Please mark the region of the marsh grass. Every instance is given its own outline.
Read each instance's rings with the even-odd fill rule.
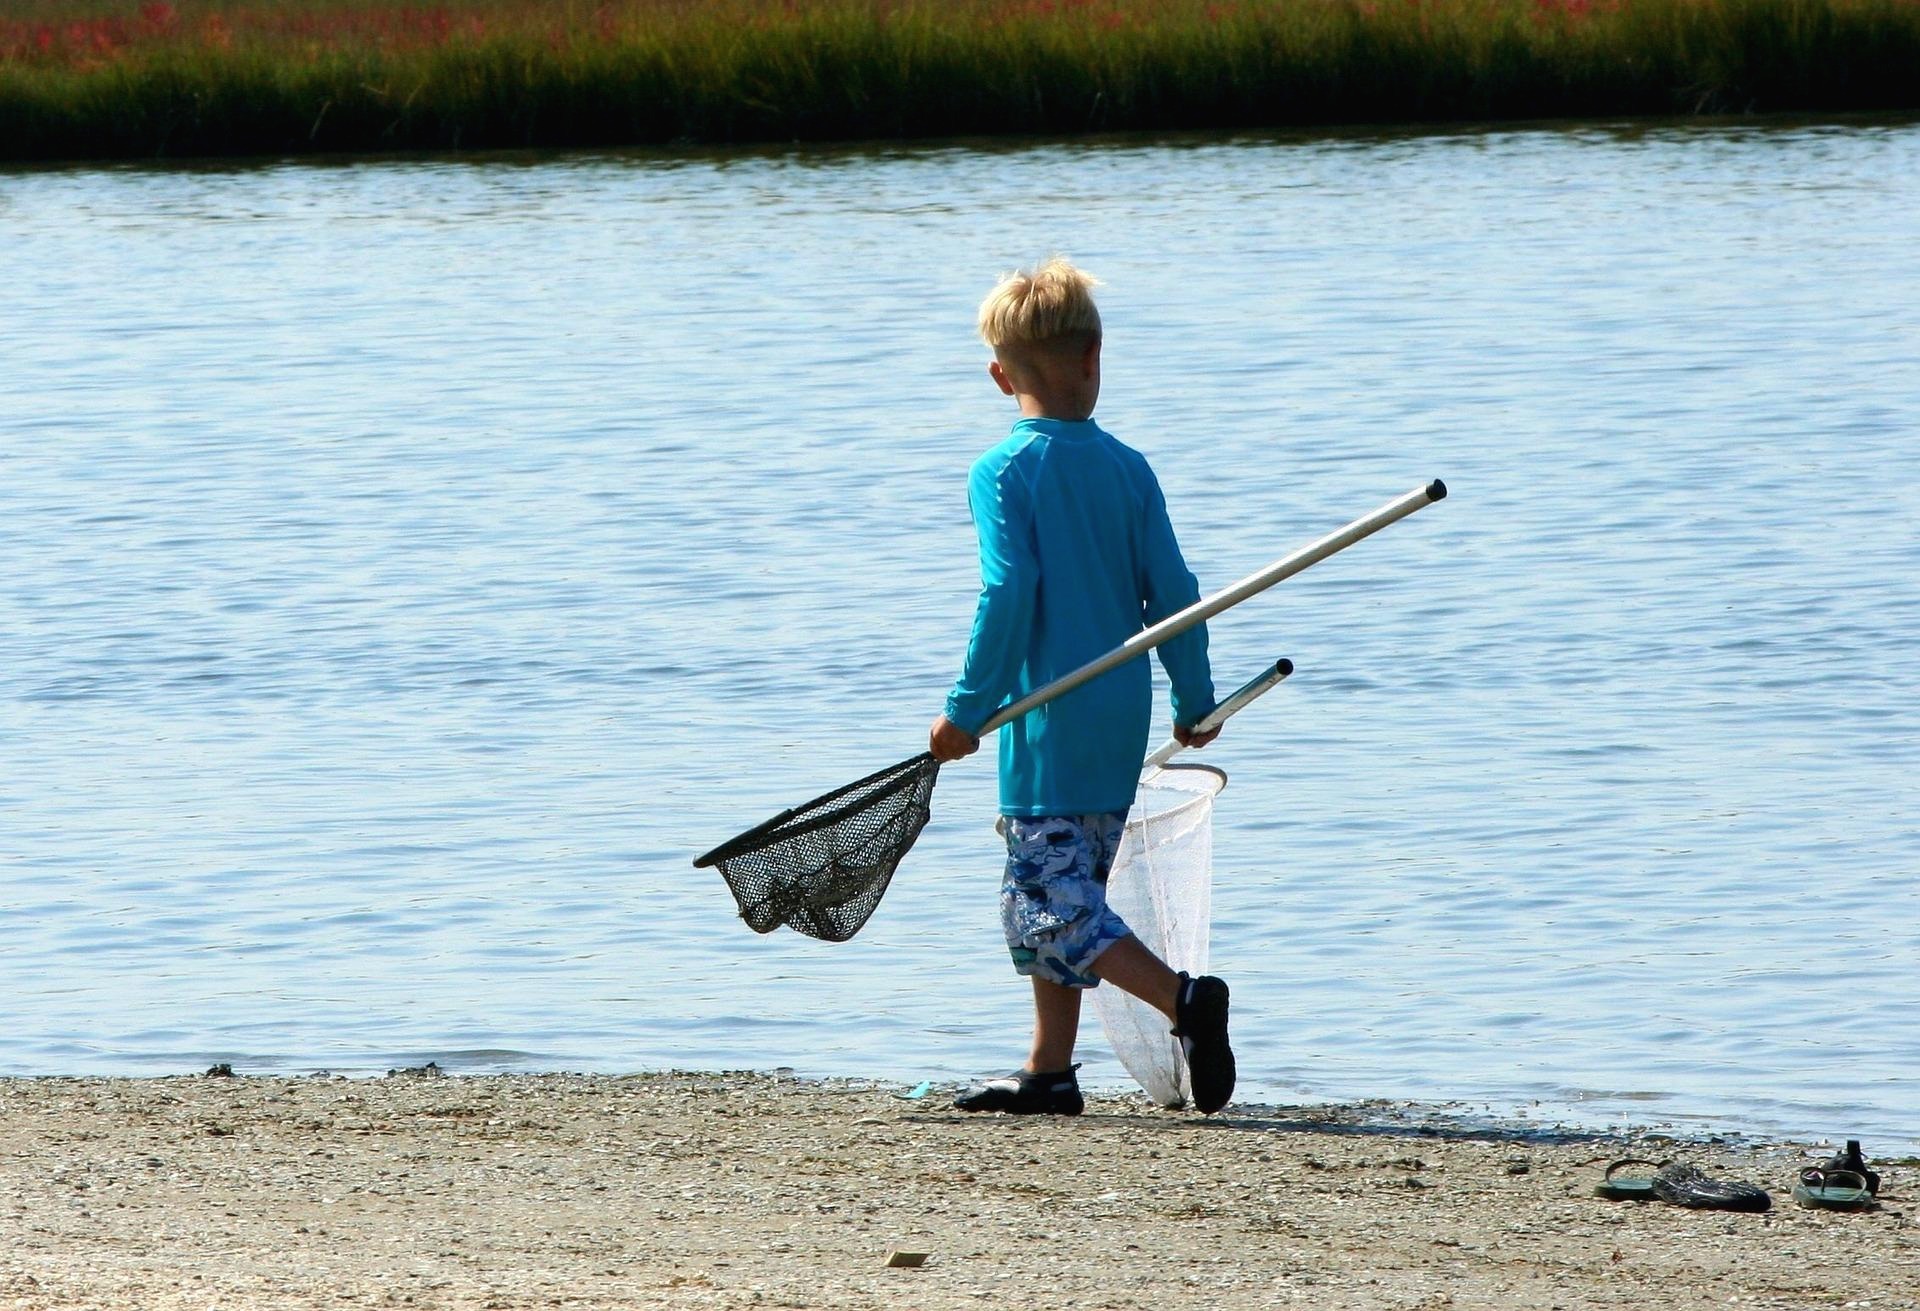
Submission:
[[[607,0],[465,0],[436,4],[384,4],[363,0],[242,0],[230,3],[23,0],[0,18],[0,156],[16,159],[893,138],[1615,115],[1907,109],[1920,106],[1920,0],[939,0]]]

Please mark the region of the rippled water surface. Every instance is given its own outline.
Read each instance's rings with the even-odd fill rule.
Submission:
[[[918,750],[964,647],[976,582],[963,470],[1011,418],[969,333],[973,307],[996,271],[1061,248],[1106,279],[1106,425],[1154,459],[1202,585],[1217,586],[1435,475],[1454,496],[1214,624],[1216,671],[1228,683],[1285,654],[1300,671],[1206,753],[1233,776],[1216,815],[1214,964],[1232,979],[1246,1098],[1406,1097],[1549,1119],[1867,1138],[1870,1150],[1920,1146],[1920,126],[1861,122],[736,155],[0,173],[0,940],[0,1072],[175,1072],[226,1059],[245,1069],[757,1067],[935,1081],[1012,1067],[1024,1052],[1027,1000],[998,943],[991,765],[980,757],[945,771],[931,827],[868,930],[845,946],[748,933],[697,852],[770,813]],[[1086,1076],[1123,1079],[1089,1028]]]

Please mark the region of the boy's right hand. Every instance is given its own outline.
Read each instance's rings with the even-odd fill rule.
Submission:
[[[1176,724],[1173,730],[1174,738],[1184,747],[1194,749],[1203,748],[1219,737],[1222,725],[1202,733],[1196,732],[1191,728]]]
[[[980,745],[979,740],[953,724],[944,714],[935,718],[931,726],[929,738],[929,751],[939,762],[945,763],[960,759],[977,751]]]

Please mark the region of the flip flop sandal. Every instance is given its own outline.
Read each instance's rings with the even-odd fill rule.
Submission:
[[[1792,1190],[1795,1200],[1804,1208],[1856,1211],[1869,1209],[1875,1204],[1866,1176],[1856,1171],[1810,1167],[1802,1171]]]
[[[1771,1197],[1766,1191],[1749,1184],[1714,1180],[1692,1165],[1676,1163],[1664,1166],[1655,1173],[1651,1182],[1653,1194],[1663,1201],[1681,1207],[1763,1213],[1771,1208]]]
[[[1651,1174],[1625,1176],[1616,1178],[1616,1173],[1629,1166],[1643,1166],[1658,1171],[1662,1163],[1643,1158],[1626,1158],[1615,1161],[1607,1167],[1602,1181],[1594,1187],[1594,1195],[1611,1200],[1622,1201],[1650,1201],[1657,1200],[1653,1190],[1653,1179]]]
[[[1846,1171],[1858,1175],[1862,1178],[1869,1193],[1877,1196],[1881,1180],[1880,1175],[1869,1167],[1863,1155],[1859,1140],[1847,1140],[1844,1151],[1836,1153],[1817,1168],[1830,1175],[1838,1171]]]

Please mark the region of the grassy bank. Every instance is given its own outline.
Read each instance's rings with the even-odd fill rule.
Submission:
[[[748,142],[1713,112],[1825,112],[1920,108],[1920,0],[710,0],[459,0],[431,5],[332,0],[17,1],[0,18],[0,156],[17,160],[697,142]]]

